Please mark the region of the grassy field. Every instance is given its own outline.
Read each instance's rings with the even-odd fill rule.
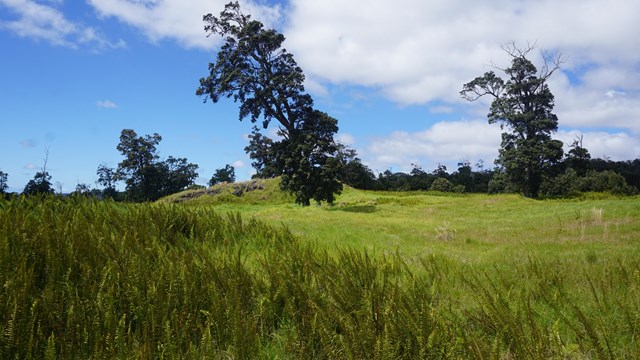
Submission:
[[[306,358],[351,359],[452,358],[541,359],[640,358],[640,199],[593,195],[584,199],[535,201],[511,195],[502,196],[364,192],[347,188],[334,206],[295,207],[288,196],[277,191],[277,183],[268,181],[239,185],[227,185],[175,195],[156,204],[131,205],[82,199],[17,199],[0,205],[0,358],[221,358],[234,359],[257,358],[282,359]]]

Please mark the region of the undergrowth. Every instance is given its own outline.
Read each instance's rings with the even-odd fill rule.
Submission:
[[[139,358],[234,359],[263,358],[368,359],[425,358],[500,358],[504,359],[575,358],[640,358],[640,260],[632,256],[579,263],[531,258],[523,262],[500,258],[492,268],[465,264],[440,255],[424,255],[409,267],[400,253],[377,256],[344,247],[334,254],[301,241],[283,227],[275,227],[234,214],[222,216],[211,209],[162,204],[128,205],[77,198],[20,198],[0,203],[0,358]]]

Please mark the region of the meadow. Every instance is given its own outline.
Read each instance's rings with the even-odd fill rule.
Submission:
[[[579,199],[534,201],[514,195],[450,195],[434,193],[384,193],[346,189],[334,206],[299,207],[271,181],[240,188],[231,186],[182,193],[152,204],[125,204],[81,198],[21,198],[0,202],[0,358],[110,358],[343,359],[454,358],[541,359],[640,358],[640,199],[591,193]]]

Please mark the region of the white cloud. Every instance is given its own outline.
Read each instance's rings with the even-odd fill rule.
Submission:
[[[61,11],[53,6],[60,5],[61,1],[49,1],[50,5],[41,4],[31,0],[0,0],[0,5],[7,8],[19,18],[12,20],[0,19],[0,28],[5,28],[21,37],[26,37],[46,41],[54,45],[76,48],[82,45],[91,47],[98,50],[110,48],[117,48],[127,46],[123,39],[113,42],[109,40],[96,29],[68,20]]]
[[[346,2],[338,0],[292,0],[285,33],[287,40],[286,45],[301,66],[318,84],[343,84],[373,87],[386,97],[401,104],[421,104],[433,101],[456,103],[461,102],[458,94],[463,84],[491,69],[488,64],[508,65],[508,58],[499,45],[513,40],[523,45],[531,40],[548,50],[558,50],[569,58],[564,68],[572,72],[572,79],[563,87],[553,89],[561,122],[565,121],[568,126],[602,127],[611,125],[635,131],[640,130],[640,44],[635,30],[640,20],[640,2],[633,0],[553,0],[531,1],[502,0],[494,1],[438,0],[431,1],[409,0],[394,2],[379,0],[354,0]],[[626,92],[624,97],[617,93],[612,99],[605,96],[610,90]]]
[[[110,100],[106,99],[108,100],[101,100],[96,103],[96,106],[101,108],[105,108],[112,109],[118,108],[118,105]]]
[[[337,142],[338,142],[345,145],[350,146],[354,145],[356,142],[355,138],[350,134],[346,133],[339,133],[336,137]]]
[[[237,169],[245,167],[245,163],[241,160],[237,160],[231,164],[233,167]]]
[[[435,168],[439,162],[450,166],[464,160],[468,160],[472,162],[483,159],[487,164],[496,158],[500,142],[500,135],[501,131],[498,126],[488,124],[484,121],[459,121],[455,122],[440,122],[427,129],[416,133],[400,132],[393,133],[387,137],[376,139],[366,147],[362,154],[363,161],[376,171],[383,171],[390,168],[402,171],[410,171],[412,163],[419,164],[426,169]]]
[[[565,145],[565,152],[570,150],[569,146],[577,139],[582,136],[583,141],[582,146],[588,150],[592,158],[606,158],[617,161],[640,158],[640,139],[623,132],[614,133],[600,132],[589,132],[583,133],[575,130],[569,131],[560,131],[554,135],[555,138],[562,141]]]
[[[35,170],[39,168],[35,165],[36,164],[31,163],[29,163],[24,166],[24,169],[29,170]]]
[[[88,0],[89,4],[93,6],[100,16],[107,17],[114,17],[125,23],[142,30],[146,37],[154,42],[166,39],[176,40],[181,45],[189,48],[193,47],[210,49],[219,43],[219,39],[213,36],[209,39],[204,31],[203,15],[210,13],[217,15],[222,11],[228,0],[214,0],[208,1],[190,0]],[[268,7],[244,1],[242,6],[247,9],[247,13],[267,24],[274,24],[280,17],[280,7]]]

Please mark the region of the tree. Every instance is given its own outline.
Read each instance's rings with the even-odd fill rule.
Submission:
[[[46,194],[54,194],[55,192],[52,186],[51,177],[48,172],[47,169],[49,151],[48,148],[45,152],[44,164],[41,171],[36,173],[33,179],[28,182],[23,190],[23,194],[27,195]]]
[[[46,194],[54,194],[55,192],[51,182],[51,177],[48,172],[44,171],[36,172],[33,179],[28,182],[23,190],[23,194],[27,195]]]
[[[159,163],[164,181],[162,192],[163,196],[175,193],[183,190],[193,183],[198,176],[197,170],[199,165],[188,163],[187,158],[175,158],[170,156],[163,162]]]
[[[240,121],[248,117],[253,124],[261,120],[264,130],[275,119],[279,125],[279,134],[283,139],[277,142],[270,140],[264,147],[259,141],[267,139],[255,127],[250,144],[247,149],[259,173],[264,172],[268,177],[283,175],[282,188],[296,194],[297,203],[308,204],[310,199],[333,202],[333,193],[327,191],[341,189],[337,180],[333,157],[335,153],[327,142],[328,137],[333,144],[333,135],[338,131],[336,120],[314,109],[312,97],[305,93],[303,73],[291,54],[281,47],[286,37],[272,29],[265,29],[263,24],[242,13],[238,2],[230,2],[218,17],[208,14],[203,17],[206,33],[223,36],[225,43],[218,52],[216,63],[209,63],[209,75],[201,79],[196,94],[215,103],[222,97],[231,98],[240,103],[239,116]],[[307,143],[315,140],[322,143]],[[314,176],[324,177],[319,179]]]
[[[571,146],[571,150],[568,151],[567,156],[565,160],[567,167],[576,171],[579,176],[585,176],[589,169],[589,165],[591,157],[587,149],[583,147],[583,136],[581,135],[575,139]]]
[[[235,168],[228,164],[223,168],[217,169],[212,177],[209,182],[209,186],[213,186],[219,183],[226,182],[231,183],[235,182]]]
[[[342,184],[338,179],[340,168],[339,162],[335,157],[337,146],[333,139],[333,135],[337,130],[337,120],[322,112],[315,110],[304,123],[302,129],[294,129],[288,138],[282,140],[276,148],[276,161],[278,168],[282,169],[282,177],[281,186],[296,195],[296,202],[305,206],[310,205],[311,198],[317,202],[326,201],[331,205],[334,200],[334,194],[339,194],[342,189]]]
[[[245,151],[252,160],[252,166],[256,171],[254,177],[261,178],[273,178],[278,176],[283,172],[277,167],[275,144],[273,140],[261,134],[258,128],[254,125],[252,132],[249,136],[249,145],[245,147]]]
[[[0,194],[4,194],[5,193],[7,188],[8,188],[7,179],[8,181],[8,174],[2,171],[0,171]]]
[[[156,147],[162,139],[156,132],[152,135],[138,136],[134,130],[123,128],[117,148],[126,158],[119,164],[115,174],[115,180],[124,180],[126,185],[126,191],[129,198],[135,201],[152,201],[175,192],[182,190],[192,183],[197,176],[197,165],[188,163],[186,159],[169,157],[166,161],[161,162],[156,152]],[[103,169],[107,178],[108,171]]]
[[[511,67],[500,70],[508,76],[506,81],[498,77],[492,70],[464,85],[460,95],[467,100],[473,101],[487,95],[493,98],[488,117],[489,124],[499,123],[502,129],[507,129],[502,135],[502,143],[496,163],[504,168],[509,181],[526,196],[534,198],[538,196],[540,185],[548,169],[563,157],[562,142],[552,139],[551,134],[557,131],[558,123],[557,117],[553,112],[554,98],[546,82],[564,61],[560,55],[552,57],[543,55],[544,65],[539,72],[527,56],[535,47],[529,46],[525,49],[518,49],[513,42],[503,47],[511,59]]]
[[[376,188],[376,179],[374,174],[367,166],[362,163],[361,159],[357,155],[357,151],[342,144],[337,144],[336,160],[338,160],[340,166],[340,170],[337,178],[343,183],[358,189],[372,190]]]
[[[97,173],[99,179],[95,182],[99,185],[103,186],[102,197],[107,198],[116,199],[118,193],[115,187],[115,183],[117,182],[117,173],[115,169],[111,168],[104,164],[98,166]]]

